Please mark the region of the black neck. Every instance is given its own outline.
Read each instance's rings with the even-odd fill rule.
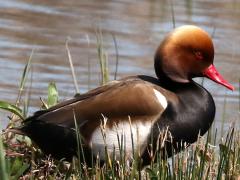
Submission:
[[[174,81],[167,76],[163,73],[161,74],[161,78],[158,78],[158,80],[161,86],[162,87],[169,90],[173,92],[177,92],[182,90],[183,91],[191,87],[189,86],[192,86],[192,80],[188,83],[183,83]]]

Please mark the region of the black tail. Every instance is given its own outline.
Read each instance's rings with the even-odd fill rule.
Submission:
[[[66,158],[67,160],[71,160],[74,155],[76,155],[76,151],[77,143],[75,130],[46,122],[41,120],[35,119],[37,117],[33,116],[25,120],[23,126],[16,128],[9,129],[9,132],[13,132],[14,133],[28,136],[29,138],[35,142],[44,153],[49,154],[58,159]]]

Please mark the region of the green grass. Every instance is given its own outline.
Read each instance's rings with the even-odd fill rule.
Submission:
[[[2,138],[0,135],[0,179],[5,180],[9,179],[8,178],[8,174],[6,164],[5,157],[5,153],[2,140]]]
[[[94,159],[92,154],[92,167],[87,166],[81,140],[81,132],[78,130],[76,121],[75,119],[76,135],[78,148],[77,150],[78,158],[73,158],[72,162],[67,162],[63,160],[58,161],[49,156],[44,155],[41,151],[29,138],[11,133],[3,132],[0,137],[0,179],[17,179],[21,178],[32,179],[194,179],[236,179],[240,178],[240,133],[239,129],[233,129],[234,125],[230,127],[228,132],[224,137],[221,129],[220,134],[222,137],[220,141],[217,140],[218,132],[213,126],[206,136],[200,137],[197,142],[187,148],[183,151],[168,159],[163,157],[163,150],[158,153],[152,154],[153,160],[149,166],[139,169],[140,160],[137,145],[132,140],[133,155],[132,166],[126,161],[125,146],[125,136],[118,134],[118,148],[120,152],[120,157],[117,161],[115,151],[110,154],[106,145],[105,150],[106,157],[104,166],[100,166],[100,162],[99,158]],[[22,92],[24,91],[26,82],[30,71],[31,61],[31,56],[25,66],[19,87],[19,94],[15,104],[10,104],[6,102],[0,101],[0,108],[9,111],[14,114],[10,118],[10,124],[8,127],[18,126],[21,121],[26,117],[26,111],[19,108],[22,102],[27,102],[27,100],[22,100]],[[101,84],[105,84],[109,79],[109,74],[107,62],[107,53],[103,50],[102,35],[101,33],[97,35],[97,47],[101,71],[101,75],[102,79]],[[54,105],[58,102],[58,92],[55,83],[49,83],[47,101],[42,100],[43,108],[48,108]],[[103,117],[101,126],[102,136],[105,137],[105,129],[106,117]],[[159,150],[165,138],[165,133],[159,139],[160,143]],[[76,84],[76,79],[73,67],[70,63],[74,81]],[[28,103],[23,103],[23,109],[28,109]],[[70,52],[67,46],[69,58],[71,60]],[[75,84],[76,92],[79,92],[77,85]],[[131,120],[129,116],[129,122],[131,126]]]

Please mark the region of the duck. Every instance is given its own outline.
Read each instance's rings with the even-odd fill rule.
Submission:
[[[121,150],[124,149],[125,159],[131,159],[136,152],[141,159],[143,165],[148,165],[152,160],[152,153],[149,151],[157,152],[165,149],[167,157],[173,156],[173,152],[178,152],[182,150],[184,146],[192,144],[197,140],[199,135],[202,136],[208,131],[215,117],[215,104],[212,96],[205,88],[192,79],[196,77],[205,77],[233,91],[234,87],[219,74],[213,63],[214,57],[214,46],[211,38],[207,32],[198,26],[192,25],[183,25],[169,32],[163,40],[157,49],[154,58],[154,65],[156,77],[141,75],[130,76],[111,82],[68,100],[62,102],[48,109],[35,112],[32,116],[28,117],[18,129],[23,134],[31,138],[45,154],[51,154],[55,159],[60,159],[64,158],[70,160],[73,156],[77,156],[78,147],[79,143],[77,142],[80,138],[82,154],[86,155],[86,161],[92,157],[97,158],[104,162],[106,159],[106,149],[109,156],[114,154],[118,160],[121,156]],[[159,141],[164,133],[167,134],[164,139],[164,143]],[[78,139],[76,133],[80,134]]]

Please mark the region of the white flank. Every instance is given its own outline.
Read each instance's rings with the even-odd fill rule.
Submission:
[[[140,122],[130,124],[128,121],[124,121],[112,128],[106,127],[105,128],[103,132],[100,128],[97,128],[93,133],[91,141],[94,155],[99,155],[100,159],[105,160],[105,147],[107,147],[107,150],[110,156],[114,153],[115,153],[117,159],[121,158],[120,157],[120,150],[119,143],[121,147],[122,146],[123,151],[125,150],[124,154],[125,152],[126,157],[132,157],[132,152],[133,148],[132,143],[133,141],[134,147],[134,152],[138,152],[142,153],[147,144],[147,138],[148,138],[151,131],[152,122],[148,122],[144,123]],[[103,133],[105,137],[103,139]]]
[[[157,98],[159,102],[165,110],[168,104],[166,99],[165,96],[163,96],[160,92],[155,89],[153,89],[154,93]]]

